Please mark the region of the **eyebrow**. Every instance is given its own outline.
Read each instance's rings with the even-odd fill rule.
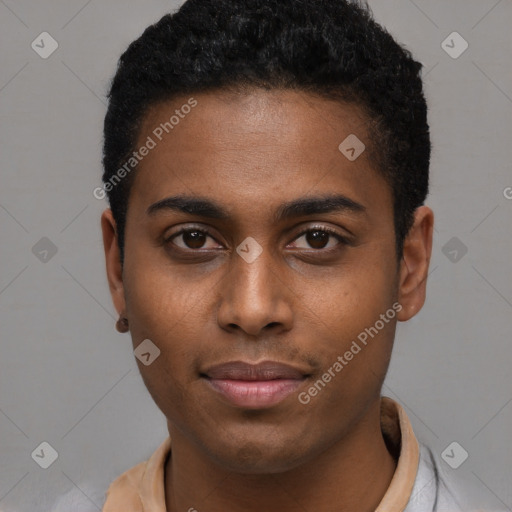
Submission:
[[[281,204],[274,215],[274,222],[278,222],[289,218],[334,212],[365,213],[366,207],[343,195],[322,195],[324,196],[304,197]],[[149,206],[146,211],[148,215],[152,216],[162,211],[170,210],[213,219],[228,220],[230,216],[227,210],[214,201],[204,197],[196,196],[179,195],[165,198]]]

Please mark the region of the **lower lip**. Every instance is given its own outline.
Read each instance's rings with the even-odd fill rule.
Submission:
[[[297,390],[302,384],[305,379],[279,379],[263,381],[251,381],[220,379],[206,379],[209,384],[213,389],[221,394],[233,404],[240,407],[256,409],[270,407],[282,401],[289,395]]]

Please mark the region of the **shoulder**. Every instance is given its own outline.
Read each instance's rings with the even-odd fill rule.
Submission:
[[[416,481],[408,504],[405,512],[505,512],[505,508],[499,506],[493,496],[484,497],[484,489],[474,483],[460,472],[450,469],[439,456],[435,455],[429,447],[420,444],[420,456]]]
[[[70,484],[66,492],[60,494],[53,503],[50,509],[54,512],[97,512],[101,510],[105,512],[120,512],[141,512],[142,509],[138,491],[145,469],[146,462],[143,462],[124,472],[112,482],[105,494],[105,486],[91,479],[79,480]],[[19,510],[34,510],[35,502],[29,506],[27,500],[27,506],[22,506]]]
[[[147,461],[144,461],[131,468],[123,473],[112,482],[108,488],[104,505],[102,512],[117,512],[122,509],[125,512],[137,512],[142,511],[142,504],[140,499],[139,490],[141,486],[142,478],[146,469]]]
[[[164,487],[165,469],[165,463],[171,452],[171,440],[168,436],[147,460],[138,464],[122,474],[112,482],[107,491],[103,512],[141,512],[145,510],[165,510],[165,491]]]

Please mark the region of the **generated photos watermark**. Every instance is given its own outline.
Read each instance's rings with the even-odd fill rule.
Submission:
[[[298,394],[298,401],[303,405],[309,404],[312,398],[316,396],[332,379],[342,371],[357,354],[359,354],[369,341],[369,337],[373,339],[403,308],[400,303],[396,302],[385,313],[381,314],[379,319],[371,326],[366,328],[357,335],[357,340],[353,340],[349,348],[343,355],[339,355],[336,360],[323,374],[318,380],[305,391]]]
[[[130,157],[126,161],[109,179],[103,186],[94,188],[93,193],[94,197],[99,200],[104,199],[108,193],[138,165],[157,145],[163,139],[165,135],[170,133],[191,111],[198,104],[197,100],[192,97],[178,109],[176,109],[174,114],[170,116],[169,120],[161,123],[157,127],[153,129],[152,134],[148,136],[145,143],[139,147],[138,151],[134,151]]]

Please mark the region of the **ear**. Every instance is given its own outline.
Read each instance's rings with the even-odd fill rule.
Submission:
[[[427,279],[432,247],[434,216],[432,210],[426,206],[421,206],[415,210],[414,222],[405,240],[399,274],[398,302],[403,306],[397,317],[399,321],[407,321],[419,312],[424,305],[426,293],[426,283]]]
[[[120,260],[120,254],[115,221],[111,209],[107,209],[102,213],[101,220],[101,224],[106,263],[106,270],[110,291],[115,308],[119,315],[124,314],[126,305],[125,300],[122,276],[122,268]]]

